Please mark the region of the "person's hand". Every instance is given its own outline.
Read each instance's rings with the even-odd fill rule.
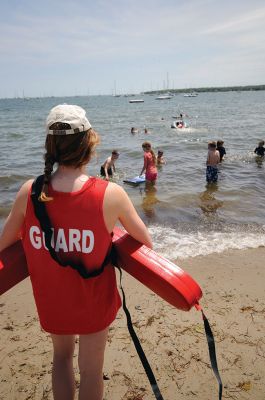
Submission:
[[[106,176],[105,180],[109,181],[109,176]]]

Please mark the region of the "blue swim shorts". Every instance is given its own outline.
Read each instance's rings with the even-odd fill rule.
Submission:
[[[207,166],[206,171],[206,179],[208,183],[215,182],[217,182],[218,178],[218,168],[213,166]]]

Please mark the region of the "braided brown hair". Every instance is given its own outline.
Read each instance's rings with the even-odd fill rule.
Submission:
[[[70,166],[75,168],[79,168],[87,164],[90,160],[100,140],[98,135],[91,127],[88,131],[72,134],[60,136],[61,135],[47,135],[45,145],[46,152],[44,155],[45,164],[44,171],[44,184],[38,200],[44,202],[53,200],[53,198],[49,196],[48,188],[52,173],[54,164],[57,163],[64,166]],[[50,129],[67,129],[64,124],[55,123],[56,126],[51,126]]]

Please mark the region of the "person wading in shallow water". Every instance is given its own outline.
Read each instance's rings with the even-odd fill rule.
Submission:
[[[101,176],[105,177],[106,180],[110,180],[108,179],[113,176],[113,172],[117,171],[116,170],[115,166],[115,162],[118,158],[119,157],[119,153],[117,150],[113,150],[111,156],[107,158],[103,165],[102,164],[100,172]]]
[[[164,154],[163,156],[164,152],[162,150],[158,150],[156,161],[157,161],[157,166],[161,166],[162,164],[166,164],[166,162],[164,158]]]
[[[87,166],[99,141],[99,136],[92,128],[83,109],[78,106],[65,104],[54,107],[50,112],[47,119],[46,154],[45,152],[44,183],[38,200],[44,204],[53,228],[53,247],[61,260],[83,265],[88,272],[95,271],[106,265],[98,276],[86,280],[72,267],[63,268],[53,259],[44,244],[43,237],[39,222],[35,215],[31,196],[32,180],[27,181],[19,191],[11,211],[6,221],[0,237],[0,251],[21,238],[26,256],[36,304],[41,326],[45,331],[50,333],[53,345],[52,387],[55,400],[73,400],[75,395],[75,383],[73,365],[73,357],[75,345],[75,335],[79,336],[79,347],[78,362],[80,374],[79,400],[103,400],[103,365],[105,348],[109,326],[114,320],[121,303],[117,289],[114,267],[109,263],[103,263],[113,241],[111,233],[118,220],[131,236],[148,247],[152,247],[151,238],[145,225],[138,215],[126,193],[120,186],[99,178],[91,177],[87,174]],[[57,166],[53,173],[53,165]]]
[[[140,176],[145,172],[145,175],[147,183],[152,184],[154,185],[156,181],[157,177],[156,156],[153,150],[150,142],[145,142],[142,144],[142,148],[144,152],[144,163],[141,171]]]
[[[262,157],[264,157],[265,153],[265,149],[264,146],[265,142],[263,140],[258,143],[258,147],[255,148],[254,153],[259,156]]]
[[[216,148],[216,142],[213,141],[208,143],[208,153],[206,163],[206,177],[207,183],[213,183],[217,182],[218,178],[218,167],[217,167],[220,162],[220,154],[218,150]]]
[[[225,154],[226,156],[226,151],[224,145],[223,147],[224,141],[220,140],[218,140],[217,143],[217,150],[219,151],[220,157],[220,161],[221,163]]]

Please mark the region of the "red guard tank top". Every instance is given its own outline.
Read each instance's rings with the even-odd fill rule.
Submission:
[[[112,323],[121,304],[120,296],[117,289],[115,271],[111,265],[107,265],[102,273],[95,278],[83,279],[76,271],[69,267],[62,267],[52,259],[44,243],[44,235],[37,220],[29,193],[28,201],[22,236],[23,245],[26,256],[36,304],[41,326],[47,332],[57,334],[87,334],[103,330]],[[97,178],[89,178],[79,191],[67,193],[55,191],[50,185],[49,194],[53,197],[53,201],[45,203],[50,220],[54,230],[52,244],[62,260],[67,261],[81,262],[89,271],[101,267],[111,243],[111,236],[107,230],[103,216],[103,200],[108,182]]]

